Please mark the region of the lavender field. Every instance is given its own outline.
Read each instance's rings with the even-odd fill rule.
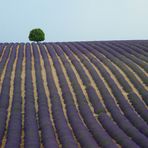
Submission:
[[[67,42],[45,43],[0,43],[0,148],[41,148],[96,148],[100,147],[107,148],[115,148],[119,147],[130,148],[148,148],[148,41],[113,41]]]

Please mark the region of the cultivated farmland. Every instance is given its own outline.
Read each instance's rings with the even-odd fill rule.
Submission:
[[[0,46],[0,147],[13,148],[25,147],[26,148],[37,148],[41,147],[50,148],[99,148],[97,147],[112,148],[122,147],[129,148],[137,148],[139,147],[148,148],[148,41],[105,41],[99,42],[95,41],[93,42],[79,42],[35,43],[1,43]]]

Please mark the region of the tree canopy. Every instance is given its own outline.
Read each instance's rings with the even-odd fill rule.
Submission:
[[[45,39],[45,33],[43,32],[44,31],[39,28],[35,28],[37,29],[33,29],[30,31],[29,38],[30,41],[36,41],[37,42],[46,40]]]

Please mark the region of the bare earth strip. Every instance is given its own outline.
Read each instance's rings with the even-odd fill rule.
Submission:
[[[26,58],[25,52],[26,46],[25,44],[23,49],[24,51],[23,50],[24,55],[22,64],[22,68],[21,81],[21,89],[22,103],[22,128],[21,143],[21,147],[23,148],[24,146],[24,115],[25,111],[24,113],[25,107],[25,66],[26,60],[25,56]]]
[[[3,57],[4,54],[7,46],[6,45],[3,49],[2,53],[0,57],[0,63],[2,61]]]
[[[0,75],[0,94],[2,89],[2,84],[4,79],[7,67],[8,61],[9,61],[12,50],[12,46],[10,49],[10,52],[8,58],[6,62],[3,70],[2,75]]]

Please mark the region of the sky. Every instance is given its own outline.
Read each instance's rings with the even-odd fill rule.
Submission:
[[[70,41],[82,41],[105,40],[125,40],[144,39],[148,39],[148,0],[0,0],[0,42],[28,42],[28,36],[31,29],[37,28],[41,28],[45,33],[47,42]]]

